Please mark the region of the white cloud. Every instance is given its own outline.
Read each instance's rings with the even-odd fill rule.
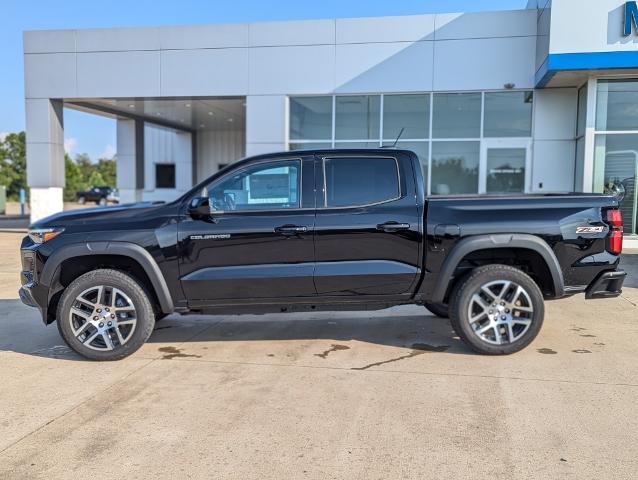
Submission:
[[[0,142],[4,142],[4,141],[9,134],[8,132],[0,132]]]
[[[64,143],[64,148],[66,153],[70,155],[75,151],[78,145],[78,140],[75,138],[65,138]]]
[[[105,147],[105,149],[102,153],[99,158],[111,159],[112,158],[116,155],[116,149],[113,145],[109,144]]]

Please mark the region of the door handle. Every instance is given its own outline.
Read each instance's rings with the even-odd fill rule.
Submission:
[[[392,233],[404,230],[410,230],[410,224],[406,223],[400,223],[391,221],[381,224],[377,225],[377,229],[385,232]]]
[[[306,226],[286,225],[275,227],[274,231],[283,235],[288,236],[298,235],[307,232],[308,228]]]

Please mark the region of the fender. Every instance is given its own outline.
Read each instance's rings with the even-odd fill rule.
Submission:
[[[40,281],[45,285],[51,286],[52,281],[61,263],[70,258],[79,256],[96,255],[118,255],[131,258],[141,265],[149,278],[160,303],[161,308],[163,312],[169,314],[174,312],[174,305],[173,300],[161,270],[149,252],[139,245],[133,243],[116,241],[114,242],[89,242],[69,245],[55,251],[48,259],[40,276]]]
[[[437,303],[443,302],[454,273],[458,265],[465,256],[475,251],[502,248],[516,248],[532,250],[539,254],[545,261],[552,277],[555,297],[559,298],[564,296],[564,279],[560,265],[554,253],[547,243],[538,237],[528,234],[498,234],[496,235],[483,235],[468,237],[459,241],[449,254],[444,262],[438,277],[437,285],[434,291],[432,302]]]

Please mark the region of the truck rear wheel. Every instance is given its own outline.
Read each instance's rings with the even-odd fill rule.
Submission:
[[[477,268],[457,285],[451,297],[450,318],[452,326],[461,339],[476,352],[488,355],[505,355],[517,352],[528,346],[537,336],[542,326],[544,317],[544,306],[542,293],[536,283],[525,273],[515,268],[504,265],[489,265]]]
[[[153,308],[145,291],[135,279],[121,271],[108,269],[99,269],[87,273],[74,280],[65,290],[58,305],[57,320],[59,332],[69,347],[84,357],[94,360],[117,360],[125,358],[139,349],[151,335],[155,324]]]
[[[427,301],[424,305],[428,310],[436,316],[443,318],[449,318],[449,306],[445,304],[433,303],[427,303]]]

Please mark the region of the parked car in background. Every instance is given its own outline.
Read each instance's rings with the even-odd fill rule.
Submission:
[[[78,203],[83,204],[90,202],[94,202],[99,205],[106,205],[110,203],[119,204],[119,194],[117,190],[110,187],[94,187],[89,190],[82,192],[77,192],[76,196]]]

